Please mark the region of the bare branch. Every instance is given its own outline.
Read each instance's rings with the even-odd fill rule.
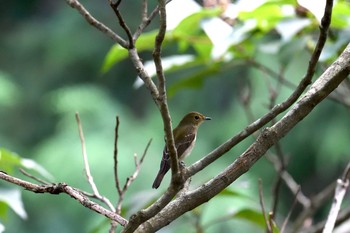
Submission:
[[[349,186],[350,162],[346,168],[343,175],[342,179],[338,179],[337,181],[337,185],[335,191],[334,198],[325,226],[323,230],[323,233],[332,233],[338,214],[340,210],[340,207],[346,192]]]
[[[340,56],[318,79],[310,88],[293,106],[284,116],[271,127],[265,129],[254,143],[230,165],[223,171],[215,177],[196,189],[188,192],[184,195],[180,196],[171,202],[154,217],[138,228],[144,232],[154,232],[175,219],[184,213],[192,209],[209,200],[233,182],[239,177],[250,169],[266,152],[270,148],[279,140],[283,137],[303,119],[349,75],[350,71],[350,43]],[[222,153],[226,153],[230,148],[220,146],[211,153],[212,157]]]
[[[36,177],[33,175],[24,170],[24,169],[21,168],[19,169],[21,173],[30,178],[42,184],[46,185],[50,185],[51,183],[37,177]]]
[[[140,166],[141,166],[146,155],[149,147],[152,141],[152,139],[150,139],[146,146],[146,147],[140,160],[137,159],[137,155],[136,154],[134,155],[135,163],[135,169],[134,173],[127,178],[125,183],[123,187],[124,188],[120,190],[118,204],[117,202],[117,207],[116,209],[119,214],[121,213],[121,206],[124,199],[125,194],[128,188],[137,177],[140,171]]]
[[[108,210],[96,203],[92,201],[83,194],[76,189],[70,186],[65,183],[60,183],[48,185],[39,185],[28,182],[11,176],[1,171],[0,172],[0,179],[1,179],[14,184],[22,187],[29,191],[37,193],[45,193],[56,194],[65,193],[70,196],[76,200],[81,204],[86,207],[96,212],[105,216],[110,219],[115,221],[124,226],[128,223],[128,221],[113,211]]]
[[[132,49],[130,49],[128,50],[129,54],[129,57],[133,64],[136,70],[138,75],[143,81],[145,85],[148,89],[155,103],[158,105],[157,101],[158,103],[159,92],[156,85],[154,83],[149,75],[146,71],[141,59],[137,51],[136,47]]]
[[[155,47],[153,53],[153,59],[155,64],[158,81],[158,88],[159,94],[157,103],[161,113],[163,121],[165,135],[166,137],[166,145],[171,159],[172,183],[174,183],[174,179],[178,179],[179,166],[178,164],[177,151],[175,147],[175,143],[174,138],[172,132],[171,118],[167,102],[166,87],[166,82],[162,65],[161,56],[161,49],[163,41],[165,36],[166,30],[166,0],[159,0],[159,9],[160,21],[159,30],[155,42]]]
[[[137,39],[141,34],[154,18],[157,14],[159,11],[159,6],[156,7],[147,18],[147,14],[148,8],[147,4],[147,0],[143,0],[142,15],[142,21],[139,25],[136,31],[133,36],[134,41],[138,40]],[[172,0],[167,0],[166,3],[166,4],[170,2]]]
[[[321,233],[323,228],[324,228],[326,220],[321,222],[320,222],[313,226],[306,229],[304,229],[298,232],[299,233]],[[344,222],[348,220],[349,220],[350,216],[350,206],[340,212],[336,220],[336,225],[339,225]]]
[[[128,47],[126,48],[131,49],[135,47],[135,46],[131,31],[125,22],[118,8],[122,0],[116,0],[118,1],[114,3],[113,0],[109,0],[109,3],[111,7],[115,13],[118,19],[120,25],[123,29],[127,35],[129,43]]]
[[[291,215],[297,203],[297,197],[299,193],[300,190],[300,186],[299,189],[295,196],[291,207],[290,208],[290,209],[281,227],[280,232],[281,233],[283,233],[287,225]]]
[[[93,193],[97,195],[98,196],[100,196],[99,192],[95,183],[94,182],[93,177],[91,174],[90,167],[88,161],[87,154],[83,132],[81,123],[80,118],[78,113],[76,113],[75,116],[77,121],[79,133],[82,149],[82,153],[83,157],[85,174],[88,181],[93,191]]]
[[[114,162],[114,174],[115,184],[117,191],[120,196],[121,193],[121,189],[119,181],[118,172],[118,144],[117,146],[118,140],[118,134],[120,121],[119,120],[119,116],[117,116],[116,119],[115,135],[114,144],[114,154],[113,158]]]
[[[242,131],[218,147],[213,151],[206,156],[189,167],[188,168],[185,177],[185,179],[195,174],[206,167],[224,154],[225,154],[233,147],[242,141],[246,138],[269,122],[273,119],[278,115],[283,112],[287,109],[294,103],[295,103],[305,90],[310,83],[314,74],[316,65],[318,61],[321,52],[325,44],[327,37],[328,31],[330,24],[333,2],[332,0],[327,0],[325,12],[320,29],[320,34],[317,43],[316,47],[310,59],[308,68],[306,74],[300,82],[295,90],[285,101],[280,104],[275,105],[270,111],[260,118],[248,126]]]
[[[85,18],[87,22],[109,37],[114,41],[119,44],[124,48],[128,48],[128,44],[124,39],[119,36],[108,27],[93,17],[78,0],[66,0],[66,1],[71,7],[75,9]]]
[[[262,212],[265,222],[267,230],[268,233],[272,233],[272,227],[269,220],[267,218],[265,206],[263,198],[263,191],[262,184],[262,180],[259,178],[258,182],[259,186],[258,184],[259,190],[259,200],[262,211]]]
[[[83,131],[79,115],[77,112],[75,115],[77,121],[79,133],[82,149],[82,153],[83,157],[85,174],[95,197],[106,204],[112,211],[116,211],[115,210],[113,206],[109,200],[105,197],[101,195],[100,194],[96,185],[94,182],[93,177],[91,174],[90,168],[88,160],[86,148],[85,143],[84,134],[83,136]]]

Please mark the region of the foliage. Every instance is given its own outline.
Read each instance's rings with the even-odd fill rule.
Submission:
[[[120,162],[124,167],[123,179],[133,170],[132,154],[140,155],[150,137],[155,139],[140,175],[126,201],[124,212],[130,214],[135,210],[146,206],[160,193],[149,191],[150,182],[155,174],[154,167],[163,146],[162,126],[149,97],[138,80],[134,81],[136,75],[125,60],[129,53],[118,45],[112,45],[64,5],[60,3],[54,7],[52,16],[41,12],[33,12],[40,20],[34,17],[18,21],[14,28],[0,41],[4,52],[1,56],[0,90],[1,123],[0,141],[1,149],[0,169],[12,174],[20,167],[32,168],[48,180],[65,181],[87,189],[83,179],[80,147],[73,112],[79,111],[82,117],[92,169],[103,193],[110,197],[116,197],[113,189],[112,158],[115,114],[121,116]],[[238,11],[230,25],[222,21],[220,8],[202,9],[180,18],[181,11],[177,11],[181,21],[168,31],[165,38],[163,60],[169,84],[168,91],[175,124],[185,112],[196,109],[206,112],[216,120],[201,130],[193,156],[185,162],[190,164],[214,148],[254,119],[248,118],[241,97],[245,94],[255,117],[266,112],[270,93],[266,83],[278,87],[277,80],[268,78],[268,71],[252,65],[258,63],[276,73],[283,73],[287,81],[296,85],[305,71],[310,52],[314,47],[319,24],[318,11],[308,7],[305,14],[298,14],[296,1],[284,0],[272,0],[259,5],[250,4],[251,9]],[[300,181],[311,182],[317,186],[323,186],[339,175],[339,168],[347,159],[344,153],[349,135],[346,110],[334,103],[326,102],[282,142],[287,153],[293,156],[288,168]],[[85,232],[108,223],[102,218],[91,213],[86,213],[68,199],[61,200],[58,205],[50,201],[55,197],[38,200],[24,193],[30,219],[25,222],[10,214],[9,208],[21,217],[25,216],[20,190],[0,189],[0,217],[8,222],[8,232],[49,232],[52,226],[65,226],[68,232]],[[271,181],[275,175],[269,163],[264,160],[258,163],[249,176],[241,178],[249,187],[233,186],[246,194],[226,190],[218,196],[224,199],[225,214],[231,219],[245,219],[263,232],[262,217],[257,200],[256,177]],[[322,54],[318,73],[335,59],[350,39],[349,26],[350,10],[349,1],[336,1],[333,12],[331,35]],[[246,148],[252,138],[236,147],[224,158],[200,176],[194,177],[193,186],[213,176],[225,165],[232,162],[233,158]],[[141,35],[135,45],[147,64],[157,31],[153,29]],[[114,16],[106,16],[106,10],[96,3],[87,3],[93,9],[100,9],[97,16],[116,23]],[[290,87],[282,86],[278,94],[276,102],[283,100],[291,91]],[[283,194],[281,214],[289,209],[290,194]],[[44,216],[53,217],[43,209],[55,209],[55,219],[47,222],[41,220]],[[33,160],[37,161],[54,174],[54,179]],[[218,35],[212,33],[212,28],[226,30]],[[34,160],[24,159],[10,150],[15,151]],[[131,2],[129,12],[139,12]],[[148,71],[155,76],[154,68],[150,62]],[[210,210],[211,221],[219,211]],[[254,204],[247,204],[247,196],[254,200]],[[218,228],[208,228],[208,232],[218,232]],[[244,206],[232,206],[232,202],[239,203]],[[326,165],[330,174],[323,174]],[[178,226],[169,226],[176,233]],[[309,192],[318,192],[312,188],[307,188]],[[43,8],[48,4],[42,1]]]

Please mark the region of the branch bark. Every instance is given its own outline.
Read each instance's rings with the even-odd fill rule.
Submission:
[[[117,222],[123,226],[125,226],[128,222],[126,219],[117,214],[113,211],[108,210],[96,203],[92,201],[81,192],[65,183],[60,183],[48,185],[39,185],[28,182],[11,176],[1,171],[0,172],[0,179],[4,180],[11,183],[15,184],[24,188],[27,190],[37,193],[45,193],[56,194],[64,193],[70,196],[76,200],[81,204],[86,207],[98,213],[107,217],[108,218]]]
[[[304,118],[325,98],[348,76],[350,71],[350,43],[340,56],[316,81],[304,95],[294,105],[284,116],[271,127],[264,130],[250,147],[222,172],[215,177],[196,189],[180,196],[171,202],[158,214],[140,226],[136,232],[154,232],[168,224],[186,212],[195,208],[203,203],[208,201],[246,172],[266,153],[266,151],[282,138]],[[220,147],[211,153],[222,153],[230,148],[224,147]]]

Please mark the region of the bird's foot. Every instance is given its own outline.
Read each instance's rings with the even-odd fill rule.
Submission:
[[[183,162],[185,161],[180,161],[179,163],[180,169],[184,169],[186,166],[187,165]]]

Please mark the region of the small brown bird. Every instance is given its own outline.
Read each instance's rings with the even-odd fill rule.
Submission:
[[[180,161],[183,161],[185,157],[190,154],[194,146],[196,140],[196,136],[198,128],[205,120],[211,120],[211,117],[206,117],[200,113],[196,112],[191,112],[186,115],[182,119],[177,127],[173,130],[173,134],[179,162]],[[163,151],[163,155],[160,166],[160,169],[153,183],[152,188],[158,189],[163,178],[170,168],[171,161],[168,152],[166,145]]]

